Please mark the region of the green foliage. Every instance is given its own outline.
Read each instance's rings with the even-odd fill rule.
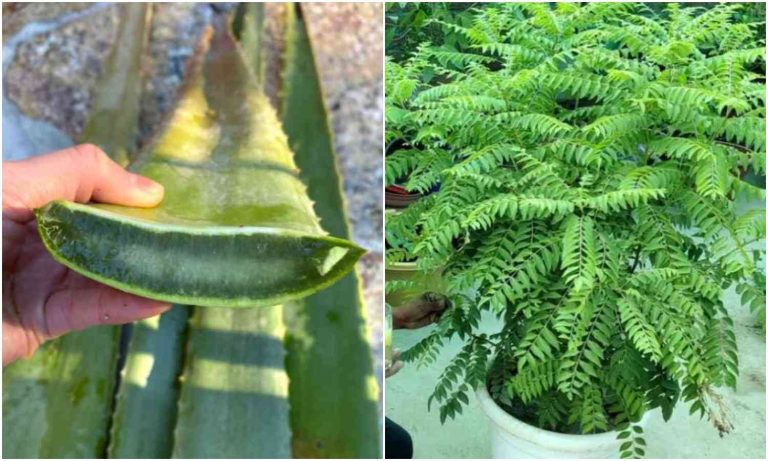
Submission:
[[[441,376],[429,402],[441,405],[441,420],[458,415],[467,390],[486,383],[497,402],[534,424],[563,432],[586,433],[618,430],[623,456],[643,456],[645,443],[638,422],[649,409],[660,408],[667,420],[680,399],[724,428],[713,388],[736,385],[738,363],[732,323],[721,299],[724,288],[735,286],[744,303],[765,314],[765,276],[758,263],[765,253],[749,244],[765,238],[765,210],[737,214],[734,197],[747,193],[765,198],[763,192],[740,179],[745,170],[765,174],[765,136],[764,42],[755,38],[755,22],[746,22],[742,4],[722,4],[706,10],[669,5],[658,15],[640,3],[540,4],[508,3],[473,10],[471,21],[439,22],[467,43],[460,49],[424,42],[405,60],[386,59],[386,139],[404,146],[386,158],[386,184],[408,177],[406,187],[424,192],[440,187],[402,213],[387,217],[388,261],[417,260],[421,270],[442,269],[452,306],[429,336],[404,354],[405,359],[430,364],[445,340],[457,336],[466,343]],[[491,336],[476,332],[483,310],[503,320],[503,329]],[[425,72],[436,76],[430,82],[420,78]]]
[[[457,27],[471,25],[472,16],[469,9],[480,4],[476,3],[444,2],[387,2],[385,14],[386,28],[385,43],[388,55],[400,59],[409,53],[422,42],[429,41],[435,42],[439,41],[447,47],[463,48],[469,45],[468,39],[456,30]]]

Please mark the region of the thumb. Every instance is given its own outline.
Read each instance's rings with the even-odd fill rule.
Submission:
[[[99,148],[90,144],[84,144],[48,154],[20,161],[3,162],[3,212],[16,222],[26,222],[33,218],[32,209],[42,206],[53,200],[61,199],[84,203],[91,201],[129,206],[144,207],[156,206],[163,198],[164,190],[162,185],[145,177],[128,172],[112,160]]]

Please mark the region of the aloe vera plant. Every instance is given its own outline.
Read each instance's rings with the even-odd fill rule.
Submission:
[[[10,365],[3,371],[3,456],[15,458],[91,458],[103,456],[108,437],[119,350],[120,327],[101,326],[69,334],[46,343],[33,357]],[[113,47],[104,68],[81,140],[98,144],[107,150],[117,162],[127,161],[127,153],[133,149],[138,115],[139,81],[139,69],[151,7],[145,4],[124,4],[116,7],[122,20],[119,25],[117,42],[126,44]]]
[[[100,204],[79,204],[55,200],[35,213],[43,242],[57,261],[91,278],[124,291],[169,302],[209,306],[238,307],[268,306],[309,295],[335,282],[350,270],[363,251],[351,242],[325,235],[315,216],[273,109],[229,38],[217,33],[206,59],[193,63],[180,103],[161,135],[129,168],[165,185],[165,199],[157,208],[140,209]]]

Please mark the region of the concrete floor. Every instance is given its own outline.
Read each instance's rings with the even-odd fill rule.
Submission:
[[[659,413],[652,414],[646,428],[647,458],[765,458],[765,339],[761,331],[754,328],[754,316],[744,307],[739,306],[738,297],[731,289],[725,296],[734,319],[739,350],[740,378],[736,392],[727,389],[722,392],[729,409],[734,430],[721,439],[716,430],[706,421],[688,415],[687,406],[680,405],[666,424]],[[414,438],[414,458],[486,458],[491,457],[489,423],[472,396],[462,415],[441,425],[436,407],[428,414],[426,404],[439,374],[461,346],[461,342],[457,340],[449,343],[443,348],[437,361],[429,367],[419,369],[408,365],[396,375],[386,381],[385,407],[386,415],[407,429]],[[429,333],[429,328],[413,331],[397,330],[394,336],[394,347],[404,351]],[[484,331],[496,332],[500,325],[492,318],[484,318],[480,328]]]

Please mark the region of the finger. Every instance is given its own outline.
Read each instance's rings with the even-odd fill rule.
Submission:
[[[79,330],[95,325],[110,324],[122,324],[154,316],[166,311],[170,308],[170,304],[139,297],[94,282],[89,286],[59,290],[49,297],[45,305],[45,314],[46,336],[55,337],[70,331]]]
[[[404,366],[403,362],[393,362],[391,366],[386,370],[386,376],[387,378],[392,376],[399,372],[403,367]]]
[[[16,360],[29,355],[40,345],[36,336],[23,327],[20,320],[9,303],[4,299],[2,315],[2,343],[3,367],[8,364]]]
[[[61,199],[85,203],[91,201],[138,207],[155,207],[162,199],[164,190],[161,185],[145,177],[128,172],[113,161],[95,145],[85,144],[48,154],[20,161],[3,162],[3,212],[15,221],[24,222],[32,219],[32,209],[42,206],[55,199]]]
[[[431,319],[427,316],[428,317],[423,317],[419,319],[404,323],[404,327],[407,329],[416,329],[421,328],[432,323]]]
[[[449,302],[445,296],[437,294],[433,294],[433,298],[429,304],[430,311],[436,313],[440,313],[444,311],[448,308]]]

